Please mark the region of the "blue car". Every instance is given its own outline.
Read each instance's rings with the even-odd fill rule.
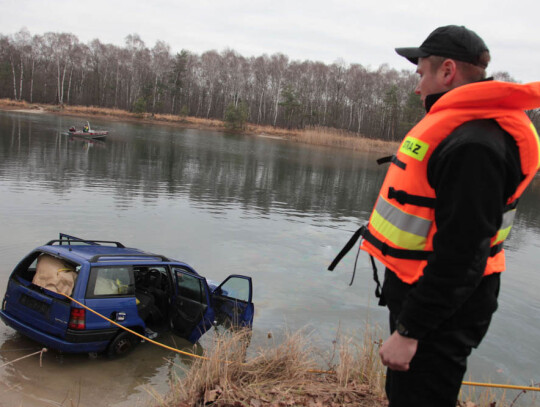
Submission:
[[[0,316],[5,323],[22,334],[48,347],[67,353],[106,353],[110,356],[120,356],[128,353],[141,339],[93,313],[92,310],[123,326],[149,338],[168,330],[194,343],[213,326],[222,325],[234,328],[252,328],[254,309],[252,301],[252,281],[250,277],[231,274],[220,286],[208,281],[187,264],[156,254],[125,246],[114,241],[86,240],[61,233],[59,238],[35,249],[18,263],[10,277],[0,312]]]

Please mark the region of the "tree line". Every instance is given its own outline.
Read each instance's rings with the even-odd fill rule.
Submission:
[[[230,49],[219,52],[211,50],[199,55],[186,50],[173,54],[169,45],[160,40],[150,49],[137,34],[127,35],[124,47],[102,43],[98,38],[84,45],[74,34],[49,32],[42,35],[31,35],[28,30],[23,29],[12,35],[0,35],[0,97],[39,103],[82,105],[116,108],[142,113],[182,115],[219,119],[239,117],[252,123],[290,128],[303,128],[307,126],[327,126],[385,140],[399,140],[424,114],[419,97],[413,93],[418,79],[412,70],[397,71],[384,64],[372,70],[360,64],[347,64],[343,61],[327,64],[321,62],[289,60],[287,56],[279,54],[245,57]],[[495,74],[501,79],[512,80],[508,73]],[[536,122],[540,121],[540,115],[537,111],[531,113]]]

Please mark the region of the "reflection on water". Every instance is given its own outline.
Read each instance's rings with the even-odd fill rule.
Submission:
[[[110,189],[124,209],[134,197],[142,196],[147,204],[153,204],[156,200],[186,196],[193,202],[215,207],[218,212],[231,203],[238,203],[247,208],[255,208],[264,214],[277,205],[301,212],[310,211],[330,213],[335,216],[358,214],[362,207],[369,207],[377,191],[378,182],[374,174],[378,170],[367,161],[356,156],[343,157],[326,149],[306,149],[266,140],[183,130],[159,129],[150,131],[148,127],[134,126],[127,130],[125,125],[112,124],[112,137],[105,142],[93,142],[62,136],[57,128],[70,119],[50,118],[54,123],[45,123],[46,130],[32,131],[35,124],[22,118],[1,115],[0,122],[1,129],[11,128],[11,137],[2,137],[0,141],[4,154],[0,174],[5,181],[30,181],[39,188],[45,186],[61,195],[68,194],[74,187]]]
[[[303,327],[316,331],[322,347],[329,348],[337,330],[360,330],[366,321],[386,328],[387,312],[375,305],[370,267],[365,255],[361,255],[354,287],[348,286],[355,255],[350,254],[333,274],[325,269],[354,230],[367,219],[386,170],[374,164],[378,155],[296,145],[284,141],[158,126],[93,120],[93,125],[110,131],[106,142],[93,142],[62,136],[61,132],[81,120],[68,117],[0,112],[0,219],[4,233],[0,235],[0,296],[4,293],[8,275],[18,260],[34,247],[56,237],[60,231],[93,239],[115,240],[185,261],[216,282],[233,273],[253,275],[255,310],[253,345],[266,345],[267,333]],[[504,274],[500,306],[486,340],[470,360],[469,373],[473,379],[521,384],[540,381],[536,365],[540,357],[540,330],[538,322],[540,279],[536,269],[538,254],[540,182],[538,178],[523,197],[507,249],[509,270]],[[167,354],[150,346],[137,348],[135,357],[114,361],[69,355],[60,360],[48,353],[44,367],[39,370],[34,359],[0,370],[2,391],[18,403],[26,395],[24,406],[60,405],[65,397],[77,398],[79,393],[97,397],[93,406],[126,404],[146,395],[144,385],[164,392],[171,372]],[[0,329],[0,360],[7,361],[16,357],[11,350],[36,346],[1,324]],[[98,401],[103,391],[110,395],[107,403]]]

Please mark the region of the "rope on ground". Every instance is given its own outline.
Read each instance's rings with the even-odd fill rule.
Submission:
[[[80,306],[118,327],[153,344],[172,351],[178,353],[188,356],[205,360],[210,360],[209,358],[180,350],[155,341],[144,336],[106,317],[67,295],[65,294],[61,294]],[[470,386],[487,387],[518,390],[527,391],[540,391],[540,387],[522,386],[473,382],[469,382],[465,381],[461,384]],[[320,370],[308,370],[308,373],[323,374],[336,374],[336,371]],[[221,360],[221,362],[230,364],[233,361]],[[35,353],[39,353],[46,350],[44,347],[44,350]]]
[[[479,382],[463,381],[462,385],[474,386],[479,387],[485,387],[496,388],[517,390],[528,391],[540,391],[540,387],[524,386],[513,385],[505,384],[496,384]],[[308,370],[308,373],[323,374],[332,374],[332,375],[336,374],[336,371],[330,370]]]
[[[464,385],[482,387],[498,388],[507,389],[517,390],[528,391],[540,391],[540,387],[524,386],[511,385],[486,383],[476,382],[463,381],[462,384]]]
[[[29,348],[25,348],[13,349],[0,350],[0,354],[3,353],[16,352],[29,351],[37,349],[37,347],[33,347]]]
[[[0,368],[10,365],[19,361],[35,355],[40,354],[40,367],[42,367],[42,363],[43,353],[47,352],[47,348],[42,348],[41,350],[22,357],[16,359],[12,361],[6,363],[2,365],[0,365]]]

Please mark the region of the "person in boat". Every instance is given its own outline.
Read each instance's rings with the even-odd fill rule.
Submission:
[[[396,52],[417,66],[419,81],[416,90],[428,113],[405,137],[390,165],[368,224],[356,234],[363,237],[361,248],[386,266],[380,304],[389,307],[391,334],[378,349],[382,362],[388,368],[385,388],[390,407],[413,406],[455,407],[469,354],[484,338],[497,305],[501,273],[505,268],[503,242],[510,230],[518,199],[537,172],[539,164],[538,134],[523,110],[540,107],[540,82],[522,85],[485,79],[490,53],[483,40],[474,32],[462,26],[451,25],[435,29],[419,47],[396,48]]]
[[[83,128],[83,132],[87,133],[88,131],[89,133],[89,127],[88,123],[84,125]]]

